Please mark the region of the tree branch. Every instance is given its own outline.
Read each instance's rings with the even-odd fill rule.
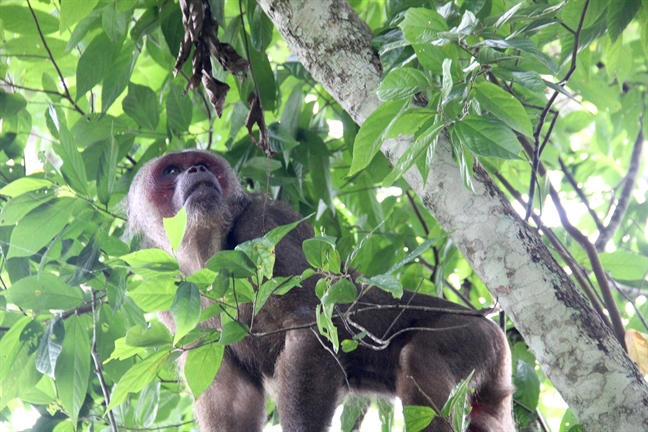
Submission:
[[[641,117],[639,133],[635,142],[629,164],[628,171],[625,177],[623,188],[616,207],[611,219],[605,228],[599,228],[600,233],[595,245],[599,251],[603,250],[608,241],[614,236],[618,229],[627,210],[640,167],[644,139],[643,134],[643,117]]]
[[[78,106],[72,97],[66,84],[65,80],[61,71],[49,47],[42,31],[40,25],[33,9],[31,5],[30,0],[27,0],[27,3],[32,16],[36,27],[43,45],[47,52],[50,60],[55,68],[59,77],[61,83],[64,89],[64,93],[63,97],[70,102],[76,111],[82,115],[85,115],[84,111]]]

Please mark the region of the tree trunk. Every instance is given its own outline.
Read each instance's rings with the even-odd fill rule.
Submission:
[[[648,386],[636,367],[542,242],[538,233],[518,217],[507,200],[482,168],[476,167],[474,180],[475,194],[464,187],[447,141],[442,139],[438,143],[426,185],[416,167],[403,176],[427,208],[450,235],[453,241],[509,315],[533,352],[544,371],[588,431],[633,431],[648,430]],[[322,84],[359,125],[381,104],[374,91],[378,87],[382,72],[377,54],[371,48],[372,33],[345,0],[257,0],[315,80]],[[413,141],[407,137],[384,142],[381,150],[394,164]]]

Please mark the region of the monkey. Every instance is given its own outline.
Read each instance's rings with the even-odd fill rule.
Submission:
[[[361,297],[351,305],[337,305],[341,314],[354,307],[353,321],[356,326],[391,342],[383,349],[372,349],[361,344],[353,351],[335,353],[311,325],[315,320],[315,310],[320,301],[315,292],[318,276],[314,275],[283,295],[272,295],[254,318],[251,303],[239,305],[237,319],[253,327],[250,332],[266,335],[258,338],[250,334],[240,341],[227,346],[220,368],[212,384],[195,402],[195,416],[202,432],[260,432],[267,420],[265,399],[270,392],[275,400],[283,432],[315,432],[328,430],[336,408],[346,394],[371,394],[400,398],[403,405],[429,406],[438,411],[442,408],[454,386],[475,371],[469,385],[475,391],[468,396],[471,407],[469,432],[507,432],[515,430],[512,415],[511,359],[506,337],[496,324],[484,316],[465,313],[468,309],[447,300],[406,290],[399,300],[376,286],[364,291],[358,286]],[[163,218],[173,217],[184,205],[187,212],[187,231],[176,252],[181,272],[187,276],[202,269],[209,258],[221,250],[233,249],[239,244],[262,236],[275,227],[303,219],[288,204],[244,191],[232,167],[224,158],[208,151],[189,150],[163,156],[147,162],[136,174],[127,197],[128,232],[141,237],[143,248],[156,247],[172,252],[163,228]],[[277,244],[275,252],[274,277],[300,275],[309,265],[302,250],[302,243],[315,235],[312,226],[303,220]],[[423,430],[440,432],[453,430],[448,422],[438,416]],[[334,320],[342,339],[351,339],[355,329]],[[162,312],[159,319],[173,332],[176,328],[169,312]],[[219,318],[212,318],[201,325],[219,330]]]

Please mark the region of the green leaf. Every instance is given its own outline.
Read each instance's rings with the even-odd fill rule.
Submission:
[[[474,189],[471,178],[472,176],[471,165],[469,165],[466,159],[466,154],[458,136],[453,126],[449,131],[452,154],[453,160],[457,163],[464,186],[468,189],[474,192]]]
[[[218,273],[221,269],[226,268],[232,276],[238,278],[254,276],[257,270],[255,265],[245,253],[239,250],[225,250],[218,253],[207,261],[205,267]]]
[[[170,350],[163,350],[153,354],[142,361],[136,364],[127,371],[120,379],[113,391],[111,401],[107,409],[110,410],[121,404],[131,392],[139,392],[148,384],[153,381],[164,363],[170,355]]]
[[[170,310],[176,325],[176,329],[174,337],[174,345],[190,331],[194,329],[199,322],[201,307],[200,292],[195,284],[186,282],[181,282],[177,290],[172,304]]]
[[[430,146],[436,147],[437,138],[439,133],[446,125],[442,122],[437,122],[432,125],[424,132],[414,142],[402,155],[389,175],[385,177],[382,183],[383,187],[389,187],[415,164],[422,157],[426,155]]]
[[[125,261],[132,267],[132,271],[145,277],[152,277],[159,276],[164,273],[179,274],[179,267],[176,259],[164,250],[158,249],[145,249],[122,256],[121,259]]]
[[[77,192],[84,196],[88,196],[87,187],[88,183],[85,165],[76,144],[76,141],[70,132],[64,124],[60,124],[59,131],[60,141],[60,145],[54,147],[57,154],[61,157],[63,164],[60,169],[63,177],[68,185]],[[50,109],[50,114],[53,112]]]
[[[158,102],[156,93],[149,87],[136,84],[131,82],[128,86],[128,93],[122,102],[122,107],[125,113],[135,120],[141,127],[152,130],[155,130],[159,122]]]
[[[363,283],[368,283],[377,287],[383,290],[391,293],[394,298],[401,298],[403,293],[403,289],[402,285],[399,280],[395,277],[391,275],[378,275],[372,277],[368,279],[362,278],[361,281]]]
[[[276,246],[286,235],[304,221],[310,218],[313,215],[311,214],[299,220],[289,224],[279,226],[273,229],[263,236],[268,239],[272,244]]]
[[[14,323],[8,331],[4,334],[0,340],[0,381],[4,380],[11,369],[15,360],[23,345],[23,341],[21,339],[21,335],[26,326],[32,322],[32,317],[24,316]]]
[[[468,402],[468,393],[474,391],[469,388],[469,384],[474,374],[474,369],[468,376],[457,384],[452,390],[447,401],[441,410],[441,414],[445,417],[449,417],[454,430],[461,431],[465,431],[467,428],[470,421],[468,417],[472,409],[471,405]]]
[[[45,246],[63,229],[70,219],[71,214],[71,210],[74,200],[68,197],[59,199],[51,203],[47,203],[39,207],[32,211],[23,218],[14,229],[11,235],[10,246],[7,258],[18,257],[25,257],[30,256],[36,253]]]
[[[618,0],[611,3],[608,8],[607,17],[607,23],[610,36],[613,43],[619,37],[627,26],[632,20],[640,8],[642,3],[638,0]]]
[[[177,251],[186,231],[187,219],[187,215],[186,208],[183,206],[176,215],[170,218],[163,218],[164,229],[169,240],[171,247],[174,252]]]
[[[182,20],[182,13],[181,8],[177,8],[161,8],[159,19],[161,29],[172,56],[175,58],[178,56],[179,50],[184,37],[184,28]]]
[[[331,240],[331,237],[321,236],[305,240],[302,244],[302,249],[309,264],[316,268],[322,268],[326,260],[328,252],[334,248],[335,244],[335,239]]]
[[[435,412],[432,408],[425,406],[419,406],[409,405],[403,407],[403,415],[405,423],[405,432],[417,432],[422,430],[427,427],[436,416]]]
[[[172,343],[172,338],[170,333],[166,326],[158,321],[152,321],[144,325],[136,325],[128,329],[125,339],[125,344],[131,347],[156,347],[166,345]]]
[[[330,287],[323,296],[321,300],[324,305],[341,304],[345,304],[353,302],[357,297],[358,293],[357,288],[353,282],[345,278],[341,278]]]
[[[17,93],[7,93],[2,89],[0,89],[0,119],[10,117],[16,115],[20,111],[26,107],[27,103],[25,99],[21,94]]]
[[[354,351],[358,347],[359,343],[357,341],[353,340],[346,339],[341,342],[341,345],[342,351],[346,353]]]
[[[97,194],[98,200],[103,204],[107,206],[115,190],[118,156],[118,148],[115,142],[114,138],[111,133],[110,143],[106,148],[100,157],[97,175]]]
[[[55,194],[49,193],[31,192],[19,196],[8,201],[4,206],[0,215],[0,226],[13,226],[23,218],[27,214],[39,206],[55,198]]]
[[[421,44],[430,43],[438,39],[437,33],[441,31],[447,31],[448,27],[442,16],[432,9],[420,8],[411,8],[406,11],[404,20],[398,25],[401,29],[406,40],[413,44]]]
[[[443,104],[445,105],[446,101],[451,93],[453,86],[453,80],[451,72],[452,59],[447,58],[443,60],[442,67],[442,90]]]
[[[385,77],[376,91],[379,98],[384,101],[405,99],[409,98],[425,89],[430,88],[430,83],[425,73],[417,69],[409,68],[400,68],[392,71]]]
[[[2,5],[0,8],[0,15],[5,30],[11,33],[25,34],[28,35],[37,33],[37,29],[35,25],[34,18],[29,8],[16,5]],[[50,34],[59,30],[59,21],[56,17],[37,9],[33,10],[39,25],[40,29],[43,34]]]
[[[380,149],[385,131],[388,130],[392,122],[408,101],[405,100],[386,102],[373,112],[364,122],[355,138],[352,163],[348,176],[352,176],[367,167],[376,154]]]
[[[163,276],[147,279],[134,289],[128,291],[128,296],[132,298],[139,307],[145,312],[151,312],[162,311],[170,309],[174,299],[177,288],[175,281],[172,277]]]
[[[190,389],[195,401],[211,385],[220,367],[224,353],[225,347],[222,345],[211,343],[197,348],[191,349],[187,355],[186,362],[183,370],[186,382]]]
[[[106,363],[112,360],[124,360],[129,358],[135,355],[142,357],[146,352],[145,348],[140,347],[136,347],[126,344],[126,337],[117,339],[114,343],[115,347],[109,358],[104,362]],[[171,337],[167,329],[168,339],[168,343],[171,344]]]
[[[224,321],[222,325],[221,336],[218,342],[219,345],[224,346],[232,344],[241,340],[247,335],[248,329],[246,325],[237,321],[231,321],[233,320],[226,321],[222,318],[225,316],[221,313],[221,320]]]
[[[55,369],[57,360],[62,350],[65,333],[64,323],[59,314],[50,320],[39,344],[35,361],[35,366],[38,371],[55,379]]]
[[[252,45],[257,52],[264,52],[272,40],[272,38],[274,27],[271,20],[266,15],[262,8],[258,5],[256,5],[252,15],[250,39]]]
[[[487,110],[496,117],[504,122],[513,129],[524,134],[528,137],[533,137],[532,125],[523,106],[515,97],[498,86],[492,83],[483,81],[474,87],[476,97],[483,108]]]
[[[103,8],[102,13],[102,26],[106,34],[111,41],[116,42],[124,35],[127,25],[127,18],[131,15],[127,13],[119,12],[117,2],[112,2]]]
[[[59,399],[65,410],[75,424],[78,419],[78,414],[85,400],[90,374],[90,342],[87,329],[83,322],[83,318],[77,315],[73,315],[65,320],[65,336],[62,349],[57,361],[55,373]]]
[[[126,89],[139,54],[139,50],[135,49],[133,41],[127,41],[122,48],[110,67],[112,71],[104,77],[102,85],[101,102],[101,109],[104,114],[122,93]]]
[[[90,13],[99,2],[99,0],[61,0],[60,24],[59,29],[61,33],[72,25],[89,15]]]
[[[191,100],[188,96],[183,94],[183,90],[179,85],[172,84],[166,100],[166,108],[168,125],[174,132],[186,132],[191,124],[193,107]]]
[[[540,388],[540,384],[538,376],[535,371],[533,366],[521,360],[518,360],[514,379],[514,383],[516,390],[513,396],[519,402],[532,409],[536,408],[538,404]]]
[[[54,275],[48,273],[44,273],[39,276],[31,276],[21,279],[15,283],[6,291],[5,295],[8,301],[22,308],[37,311],[60,310],[68,310],[80,305],[83,300],[82,290],[78,287],[69,286]]]
[[[113,43],[104,32],[101,32],[91,41],[79,59],[76,70],[77,86],[76,100],[78,101],[82,96],[102,81],[107,74],[112,73],[111,67],[120,50],[121,46],[119,43]]]
[[[337,353],[339,346],[339,341],[337,329],[333,323],[331,318],[333,307],[333,305],[325,306],[318,304],[316,308],[316,321],[319,333],[321,334],[329,340],[333,346],[333,350]]]
[[[643,280],[648,269],[648,257],[633,253],[627,250],[620,249],[612,253],[600,253],[601,264],[604,266],[605,270],[610,272],[612,277],[618,280],[623,280],[630,281],[634,280],[638,281]]]
[[[49,180],[31,177],[23,177],[14,181],[0,189],[0,195],[15,197],[24,194],[24,193],[38,190],[52,186],[52,182]],[[4,214],[4,207],[3,212]]]
[[[520,144],[515,135],[506,124],[498,120],[474,115],[468,115],[461,121],[454,124],[454,130],[463,145],[476,154],[482,156],[506,159],[521,159],[518,155],[522,149]]]

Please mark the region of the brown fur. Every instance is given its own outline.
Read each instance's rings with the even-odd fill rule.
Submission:
[[[471,399],[474,408],[469,431],[514,431],[511,413],[511,364],[506,337],[494,323],[483,317],[431,311],[412,308],[404,311],[394,308],[359,312],[353,315],[353,321],[382,339],[412,327],[425,327],[434,331],[405,331],[394,338],[386,349],[374,350],[361,346],[349,353],[339,352],[335,358],[321,336],[310,328],[289,330],[262,337],[249,337],[227,347],[223,363],[213,384],[196,402],[195,414],[203,432],[252,432],[261,430],[265,422],[265,384],[272,381],[276,388],[276,399],[283,430],[287,432],[326,431],[337,405],[346,392],[370,392],[400,397],[404,405],[430,405],[429,398],[441,409],[454,385],[476,370],[470,385],[476,390]],[[219,170],[228,171],[217,175],[223,195],[209,189],[199,203],[186,202],[189,218],[187,233],[178,253],[182,271],[189,274],[199,270],[212,255],[222,249],[232,249],[240,243],[262,236],[274,227],[298,220],[300,216],[287,205],[243,192],[232,170],[223,159],[204,152],[192,152],[154,160],[145,165],[134,181],[128,197],[130,228],[133,234],[143,235],[146,246],[170,249],[162,227],[162,212],[168,212],[167,200],[172,199],[175,212],[186,196],[169,198],[166,183],[158,185],[151,178],[167,163],[189,160],[193,163],[217,164]],[[315,322],[315,309],[319,301],[314,292],[316,276],[282,296],[272,296],[254,320],[253,333],[265,333]],[[309,266],[301,249],[302,242],[314,235],[308,223],[302,223],[280,242],[276,249],[275,276],[299,275]],[[379,289],[373,287],[363,295],[356,308],[371,305],[408,305],[464,311],[462,307],[442,299],[406,291],[400,300]],[[424,431],[451,431],[450,425],[436,418]],[[251,304],[240,306],[238,319],[251,324]],[[183,190],[192,185],[189,174],[183,172],[174,185]],[[336,322],[341,340],[352,337],[341,323]],[[169,315],[163,315],[161,320],[173,330],[174,325]],[[204,324],[218,328],[219,322],[214,318]]]

